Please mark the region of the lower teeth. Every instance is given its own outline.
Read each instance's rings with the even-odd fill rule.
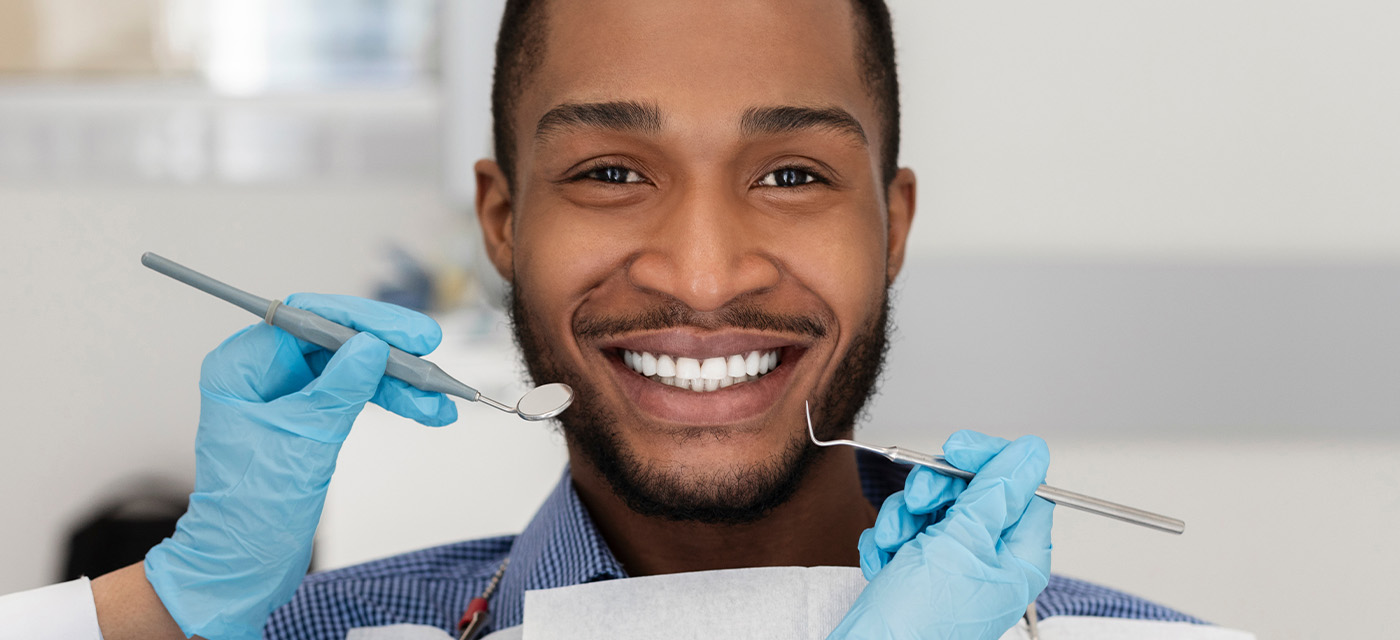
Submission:
[[[663,384],[683,389],[704,392],[714,391],[738,384],[754,381],[767,374],[757,374],[759,375],[736,377],[728,377],[721,379],[678,379],[674,377],[665,377],[654,375],[646,377],[651,380]]]

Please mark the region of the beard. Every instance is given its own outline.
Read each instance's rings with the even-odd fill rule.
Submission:
[[[562,366],[538,328],[545,326],[514,287],[509,290],[512,330],[531,380],[537,384],[561,381],[576,390],[573,406],[558,417],[567,442],[604,477],[614,493],[636,514],[673,521],[734,525],[758,521],[791,498],[822,451],[799,430],[782,448],[761,461],[719,469],[706,469],[658,463],[641,458],[630,449],[618,430],[618,418],[598,399],[602,397],[581,371]],[[814,430],[822,440],[848,436],[876,387],[888,347],[889,319],[889,289],[883,292],[877,315],[865,323],[841,357],[828,388],[817,390],[812,402]],[[826,318],[772,314],[752,305],[733,306],[714,313],[701,314],[673,301],[635,316],[577,321],[572,328],[576,338],[614,335],[630,331],[693,327],[711,330],[726,327],[787,331],[818,338],[826,336],[830,322]],[[677,442],[696,437],[713,437],[713,430],[696,429],[677,432]]]

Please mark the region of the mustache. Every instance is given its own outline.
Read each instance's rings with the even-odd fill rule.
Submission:
[[[712,312],[698,312],[678,301],[661,304],[636,314],[621,316],[575,318],[572,327],[575,337],[585,340],[599,340],[635,331],[672,329],[689,327],[707,330],[734,328],[787,333],[818,339],[828,336],[830,323],[827,318],[816,315],[798,315],[773,313],[751,303],[737,303]]]

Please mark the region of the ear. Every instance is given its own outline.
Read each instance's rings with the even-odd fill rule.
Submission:
[[[908,237],[914,215],[916,196],[916,179],[913,171],[906,167],[898,170],[887,191],[888,228],[887,285],[893,283],[902,266]]]
[[[511,282],[513,271],[513,213],[510,188],[497,162],[489,159],[481,159],[475,164],[476,188],[475,204],[487,254],[497,271],[507,282]]]

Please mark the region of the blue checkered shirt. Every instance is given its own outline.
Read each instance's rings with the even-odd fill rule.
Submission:
[[[470,600],[480,595],[506,555],[512,559],[491,602],[494,629],[522,624],[524,592],[627,577],[626,571],[615,558],[576,494],[567,471],[523,533],[444,545],[306,577],[291,601],[270,615],[263,638],[277,640],[341,640],[351,628],[405,623],[434,626],[453,634]],[[1040,618],[1056,615],[1082,615],[1200,623],[1196,618],[1124,593],[1054,574],[1036,602]],[[864,495],[877,506],[890,494],[901,489],[907,469],[877,456],[863,453],[859,461]]]

